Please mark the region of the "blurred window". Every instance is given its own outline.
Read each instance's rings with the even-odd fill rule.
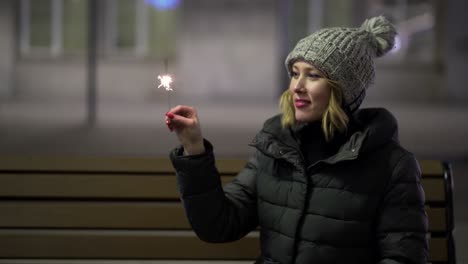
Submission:
[[[107,0],[106,5],[106,53],[112,57],[135,57],[172,57],[175,53],[175,45],[177,25],[178,1],[161,0],[157,1],[141,0]]]
[[[100,11],[97,25],[104,25],[98,28],[104,54],[108,57],[149,57],[153,58],[172,57],[175,53],[175,47],[178,7],[180,0],[109,0],[100,2]],[[19,36],[21,57],[58,57],[82,55],[86,52],[87,44],[87,32],[88,6],[89,0],[21,0],[19,5],[20,23],[20,31]]]
[[[115,33],[112,40],[113,48],[122,52],[129,50],[134,51],[137,42],[137,38],[136,31],[137,33],[136,9],[137,11],[136,5],[139,1],[129,0],[111,0],[107,3],[114,6],[110,9],[114,12],[110,15],[114,18],[110,22],[112,23],[107,26],[112,27]]]
[[[54,57],[66,55],[83,54],[85,50],[87,41],[86,27],[87,11],[87,0],[21,0],[20,5],[20,53],[22,57]]]
[[[51,25],[52,21],[51,14],[51,10],[52,0],[41,0],[39,1],[30,1],[30,12],[30,26],[31,30],[30,39],[30,46],[41,48],[46,48],[50,47],[52,38],[52,32]]]
[[[88,37],[87,32],[88,0],[63,0],[63,49],[65,54],[76,55],[74,54],[82,55],[87,47],[87,41]]]

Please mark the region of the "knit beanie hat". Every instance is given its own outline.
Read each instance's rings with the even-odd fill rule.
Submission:
[[[375,72],[373,58],[382,56],[393,48],[396,31],[393,25],[384,16],[379,16],[368,19],[362,24],[360,28],[347,28],[343,27],[325,28],[318,31],[300,40],[292,51],[290,52],[285,61],[286,67],[290,76],[293,63],[299,60],[307,62],[311,64],[326,75],[330,79],[339,82],[343,90],[343,109],[349,113],[353,113],[361,104],[366,94],[366,90],[374,80]]]

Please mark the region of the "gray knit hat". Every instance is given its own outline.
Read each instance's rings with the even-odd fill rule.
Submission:
[[[308,62],[321,71],[330,79],[339,82],[343,89],[343,104],[344,110],[350,113],[354,112],[361,104],[365,96],[366,90],[374,80],[375,73],[373,59],[382,56],[393,48],[396,31],[393,25],[384,16],[379,16],[368,19],[362,24],[360,28],[347,28],[343,27],[325,28],[314,33],[300,40],[292,51],[290,52],[285,61],[286,67],[290,76],[292,64],[296,61],[301,60]]]

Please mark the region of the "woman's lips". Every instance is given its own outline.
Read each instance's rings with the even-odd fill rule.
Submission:
[[[296,108],[302,108],[307,106],[310,105],[310,101],[305,99],[297,99],[296,98],[295,103]]]

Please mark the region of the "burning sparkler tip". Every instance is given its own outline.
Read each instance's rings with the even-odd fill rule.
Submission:
[[[159,83],[158,90],[160,87],[164,87],[166,91],[173,91],[172,87],[171,89],[172,77],[169,75],[159,75],[158,78],[160,81],[160,85]]]

